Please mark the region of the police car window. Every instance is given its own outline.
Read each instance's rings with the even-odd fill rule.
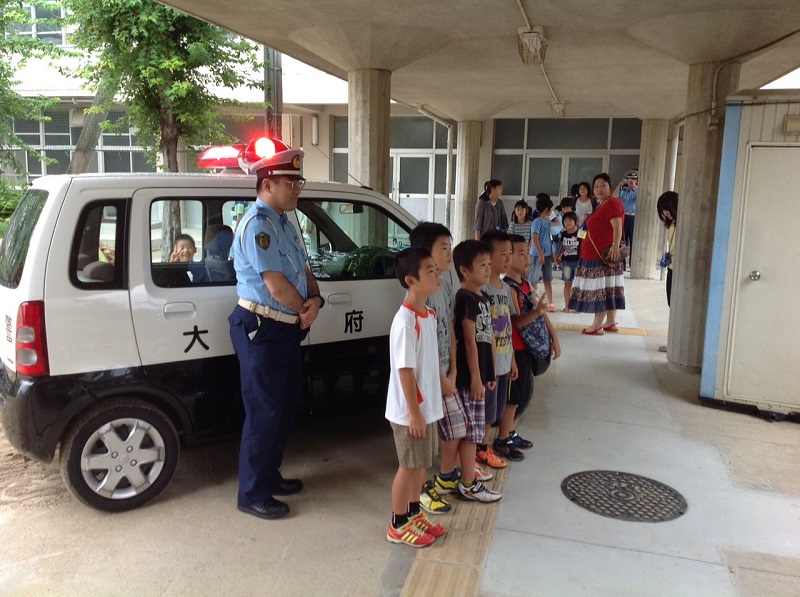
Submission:
[[[395,253],[408,245],[409,233],[408,229],[386,212],[372,205],[356,202],[305,200],[301,198],[297,212],[300,227],[312,271],[318,279],[332,280],[345,279],[377,279],[394,277],[393,262]]]
[[[210,197],[199,199],[182,199],[164,198],[152,202],[150,212],[150,247],[152,280],[158,287],[182,287],[235,285],[236,281],[231,252],[236,219],[246,211],[246,202]]]
[[[89,290],[123,289],[124,281],[124,251],[118,250],[123,245],[125,202],[117,200],[105,202],[94,202],[85,207],[79,218],[70,258],[70,278],[76,286]]]

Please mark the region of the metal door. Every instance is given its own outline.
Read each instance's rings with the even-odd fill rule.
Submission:
[[[798,248],[797,232],[800,228],[800,213],[797,209],[797,190],[800,186],[800,146],[755,146],[750,148],[741,221],[739,225],[739,252],[734,270],[731,322],[725,371],[724,396],[755,403],[800,405],[800,395],[796,389],[797,371],[796,357],[800,352],[800,337],[792,324],[796,319],[794,300],[800,292],[800,252]]]

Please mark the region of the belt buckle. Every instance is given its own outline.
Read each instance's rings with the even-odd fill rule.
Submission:
[[[250,301],[250,305],[249,305],[248,309],[250,312],[255,314],[258,307],[258,303],[254,301]]]

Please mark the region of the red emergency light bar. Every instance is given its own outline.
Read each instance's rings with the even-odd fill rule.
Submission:
[[[212,146],[203,151],[196,159],[196,163],[199,168],[204,169],[239,168],[239,158],[246,146],[243,144],[229,145]]]
[[[206,169],[241,168],[246,171],[248,166],[264,158],[269,157],[279,152],[290,150],[288,146],[280,140],[266,137],[260,137],[246,144],[212,146],[203,151],[197,158],[196,163],[199,168]]]

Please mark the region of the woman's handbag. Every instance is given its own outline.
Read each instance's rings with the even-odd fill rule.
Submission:
[[[619,250],[620,256],[618,260],[612,260],[610,257],[611,245],[600,252],[587,230],[587,237],[590,241],[595,249],[598,253],[605,264],[610,267],[614,267],[620,263],[623,263],[627,260],[629,252],[627,245],[623,242],[620,243]]]
[[[610,266],[615,266],[620,263],[623,263],[627,260],[629,252],[627,245],[622,242],[619,246],[619,260],[612,260],[610,257],[611,246],[608,247],[601,252],[601,257],[606,264]]]

